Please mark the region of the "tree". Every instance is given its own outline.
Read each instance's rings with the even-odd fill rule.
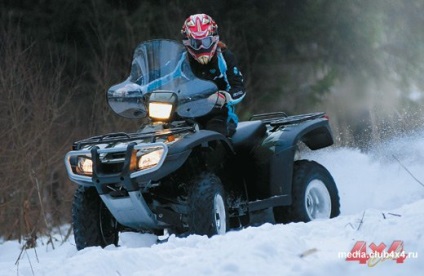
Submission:
[[[67,221],[67,216],[60,208],[69,202],[69,193],[70,187],[59,181],[59,177],[63,178],[62,162],[63,156],[71,142],[72,130],[69,126],[72,120],[68,113],[70,101],[73,91],[72,83],[63,74],[64,65],[58,62],[40,61],[37,57],[38,48],[35,42],[30,43],[20,36],[20,30],[9,27],[0,31],[0,36],[2,43],[0,49],[0,124],[3,130],[0,136],[0,165],[2,169],[0,175],[2,182],[0,195],[0,222],[2,233],[7,236],[15,238],[36,233],[42,230]]]

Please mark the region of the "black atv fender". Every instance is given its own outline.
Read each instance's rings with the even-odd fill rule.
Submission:
[[[184,165],[187,160],[192,152],[194,148],[201,147],[208,147],[209,143],[216,141],[220,141],[224,146],[224,147],[229,154],[234,154],[233,146],[227,138],[223,135],[217,132],[208,130],[200,130],[192,134],[186,136],[181,140],[176,142],[168,148],[168,154],[161,168],[148,174],[143,175],[137,178],[137,182],[142,183],[142,182],[157,181],[173,172],[177,170]]]
[[[277,196],[286,195],[281,203],[285,205],[291,204],[292,179],[293,173],[293,165],[298,143],[301,141],[307,145],[310,149],[314,150],[326,147],[332,145],[334,141],[331,132],[328,120],[327,118],[319,118],[310,120],[297,124],[287,125],[273,133],[264,140],[261,147],[263,152],[265,147],[267,152],[272,152],[266,157],[270,158],[269,163],[269,196]]]

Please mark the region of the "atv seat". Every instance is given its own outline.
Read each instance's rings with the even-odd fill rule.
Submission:
[[[263,138],[266,132],[266,127],[263,122],[259,120],[249,121],[240,122],[237,127],[235,134],[231,138],[235,151],[238,152],[241,150],[250,150],[253,146],[257,144],[259,139]]]

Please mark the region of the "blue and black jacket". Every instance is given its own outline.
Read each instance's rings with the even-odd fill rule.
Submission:
[[[224,90],[230,93],[234,101],[228,103],[221,109],[213,112],[213,115],[221,114],[227,117],[227,121],[237,125],[238,121],[238,118],[234,110],[234,105],[238,104],[244,97],[246,92],[244,86],[243,77],[236,63],[236,59],[230,50],[218,47],[215,55],[210,62],[204,65],[199,63],[188,54],[191,69],[195,75],[199,78],[213,81],[217,86],[219,90]]]

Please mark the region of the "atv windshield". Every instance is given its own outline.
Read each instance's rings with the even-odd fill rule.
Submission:
[[[192,73],[184,47],[180,43],[170,40],[152,40],[140,44],[135,50],[132,63],[130,76],[123,82],[113,86],[107,92],[108,103],[114,112],[126,118],[142,118],[147,116],[146,95],[156,91],[170,91],[176,93],[178,98],[176,111],[179,116],[183,118],[193,118],[205,115],[212,110],[214,104],[206,98],[218,90],[216,86],[213,82],[199,79]]]

